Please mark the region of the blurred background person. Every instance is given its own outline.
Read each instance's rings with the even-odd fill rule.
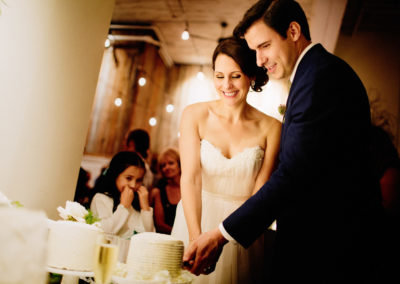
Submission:
[[[128,135],[126,143],[126,150],[129,151],[135,152],[140,155],[145,164],[146,172],[143,181],[143,185],[147,188],[152,188],[154,181],[154,175],[151,170],[150,166],[147,160],[149,153],[150,141],[150,137],[147,131],[143,129],[133,129]]]
[[[80,167],[79,172],[74,199],[74,200],[82,205],[87,209],[89,209],[91,200],[92,199],[94,190],[89,186],[89,181],[91,177],[90,173],[84,169],[85,168]]]
[[[171,232],[175,217],[177,205],[181,198],[180,183],[181,174],[180,157],[177,150],[170,148],[161,153],[158,160],[158,166],[161,177],[152,190],[150,196],[151,204],[154,208],[154,221],[157,232],[166,234],[170,234]]]

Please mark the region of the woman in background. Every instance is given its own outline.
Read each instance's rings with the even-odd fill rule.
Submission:
[[[154,219],[156,230],[158,233],[170,234],[171,232],[175,217],[176,211],[176,207],[181,198],[180,183],[181,174],[180,157],[177,150],[170,148],[161,153],[158,160],[158,166],[162,177],[151,191],[151,203],[154,208]]]

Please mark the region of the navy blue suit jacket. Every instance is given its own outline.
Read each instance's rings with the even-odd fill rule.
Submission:
[[[364,271],[365,265],[372,244],[376,244],[375,234],[371,234],[372,228],[377,229],[378,215],[381,211],[378,188],[371,182],[368,170],[368,135],[370,127],[370,114],[368,98],[363,84],[349,65],[327,51],[318,43],[306,53],[300,62],[291,86],[282,128],[278,168],[263,187],[222,223],[229,234],[243,246],[247,247],[262,234],[276,218],[277,230],[273,263],[275,277],[282,282],[289,279],[313,281],[320,283],[335,282],[347,278],[350,273],[356,279]]]

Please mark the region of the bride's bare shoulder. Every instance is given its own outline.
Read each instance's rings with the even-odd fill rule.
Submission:
[[[257,109],[252,106],[249,107],[251,107],[251,111],[252,117],[256,118],[255,119],[260,121],[260,123],[262,123],[278,125],[280,124],[280,121],[275,118],[264,113]]]
[[[270,132],[271,131],[279,131],[281,128],[281,122],[277,119],[262,112],[253,107],[252,108],[252,117],[256,119],[254,120],[258,123],[257,124],[262,131]]]
[[[185,117],[191,117],[197,119],[198,119],[202,118],[207,115],[211,106],[213,102],[198,102],[200,103],[195,103],[187,106],[184,108],[182,116]]]

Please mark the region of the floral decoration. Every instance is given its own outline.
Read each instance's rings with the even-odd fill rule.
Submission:
[[[88,210],[80,204],[76,202],[67,201],[66,204],[65,208],[59,207],[57,209],[61,218],[65,220],[78,222],[100,226],[100,222],[99,224],[100,219],[91,212],[93,211]]]

